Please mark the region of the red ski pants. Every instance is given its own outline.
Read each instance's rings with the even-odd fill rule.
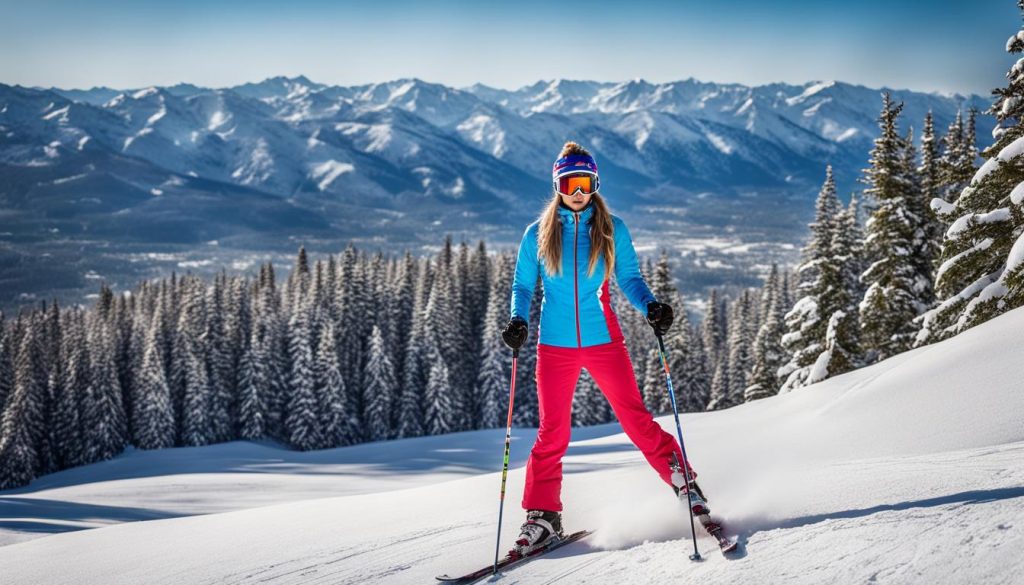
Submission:
[[[568,447],[570,436],[572,399],[582,368],[586,368],[609,402],[624,431],[666,483],[672,486],[670,465],[673,451],[681,462],[682,456],[676,439],[657,424],[643,402],[624,340],[620,339],[609,343],[579,348],[569,348],[538,344],[536,371],[540,424],[537,438],[527,463],[525,488],[522,503],[524,509],[561,511],[562,458]],[[697,476],[690,467],[692,477]]]

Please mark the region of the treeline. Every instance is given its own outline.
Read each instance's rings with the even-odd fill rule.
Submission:
[[[202,445],[229,440],[272,438],[298,449],[317,449],[373,441],[503,426],[512,360],[499,335],[508,317],[515,252],[489,254],[483,241],[473,250],[464,242],[456,248],[448,237],[440,253],[430,258],[370,256],[350,246],[341,254],[311,264],[303,248],[286,280],[280,283],[270,262],[260,267],[258,278],[220,274],[209,283],[191,275],[141,283],[133,292],[116,295],[104,284],[94,308],[61,308],[53,301],[0,323],[0,487],[20,486],[41,474],[113,457],[129,445],[144,449]],[[667,340],[684,410],[699,410],[707,406],[709,385],[701,339],[683,313]],[[653,408],[664,411],[668,404],[652,333],[644,320],[617,292],[612,298],[634,355],[639,383]],[[534,365],[542,286],[537,287],[530,339],[519,359],[515,424],[537,425]],[[582,425],[613,421],[613,415],[588,374],[583,377],[576,398],[573,423]],[[683,308],[665,253],[654,267],[648,259],[645,269],[657,297]]]

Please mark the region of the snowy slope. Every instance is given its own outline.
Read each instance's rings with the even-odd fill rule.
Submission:
[[[668,490],[614,425],[579,430],[565,460],[565,522],[569,528],[597,528],[595,536],[507,574],[501,583],[781,583],[1015,583],[1024,567],[1024,396],[1019,385],[1022,308],[948,340],[802,390],[720,412],[686,415],[683,420],[688,449],[713,508],[741,538],[743,552],[731,561],[720,557],[708,536],[697,543],[708,560],[696,565],[685,558],[690,546],[685,517]],[[319,473],[331,474],[343,495],[206,515],[139,522],[53,535],[0,548],[0,582],[7,583],[430,583],[434,574],[474,569],[493,559],[502,429],[364,446],[311,456],[307,463],[291,456],[279,471],[300,483]],[[92,466],[79,471],[90,488],[65,477],[51,487],[37,480],[20,495],[61,499],[60,488],[95,498],[131,479]],[[533,435],[517,428],[502,541],[506,548],[518,529],[524,458]],[[163,461],[166,492],[181,492],[196,484],[194,470]],[[253,452],[260,460],[224,466],[223,474],[274,466],[274,454]],[[111,463],[173,456],[174,450],[163,453],[132,453]],[[231,499],[247,488],[226,486],[216,498]],[[146,508],[124,493],[118,505]],[[402,478],[400,483],[382,484],[382,474]],[[674,432],[671,415],[658,421]],[[290,480],[276,477],[283,491]]]

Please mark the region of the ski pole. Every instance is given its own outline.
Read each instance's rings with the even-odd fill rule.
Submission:
[[[503,514],[503,508],[505,496],[507,475],[509,465],[512,422],[515,391],[516,369],[519,349],[513,349],[512,370],[509,397],[506,434],[505,441],[499,510],[498,529],[494,565],[492,574],[497,574],[500,545],[500,539]]]
[[[662,336],[659,332],[655,331],[659,346],[660,357],[666,377],[668,390],[671,400],[678,438],[683,460],[682,464],[686,485],[687,493],[689,493],[691,482],[688,460],[683,439],[676,398],[671,378],[666,356],[665,348]],[[702,558],[697,548],[694,519],[692,508],[687,500],[687,508],[689,512],[692,539],[694,550],[693,554],[689,558],[693,561],[700,561]]]

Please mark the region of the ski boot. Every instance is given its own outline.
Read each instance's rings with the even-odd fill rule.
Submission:
[[[673,453],[673,460],[670,466],[673,472],[671,477],[674,491],[676,495],[680,500],[689,505],[694,516],[697,517],[710,514],[710,510],[702,491],[694,479],[687,484],[685,475],[682,472],[682,467]]]
[[[565,536],[562,529],[561,520],[561,514],[557,512],[538,510],[528,510],[527,519],[521,527],[521,532],[515,543],[515,547],[508,555],[518,557],[526,556],[531,552],[541,548]]]

